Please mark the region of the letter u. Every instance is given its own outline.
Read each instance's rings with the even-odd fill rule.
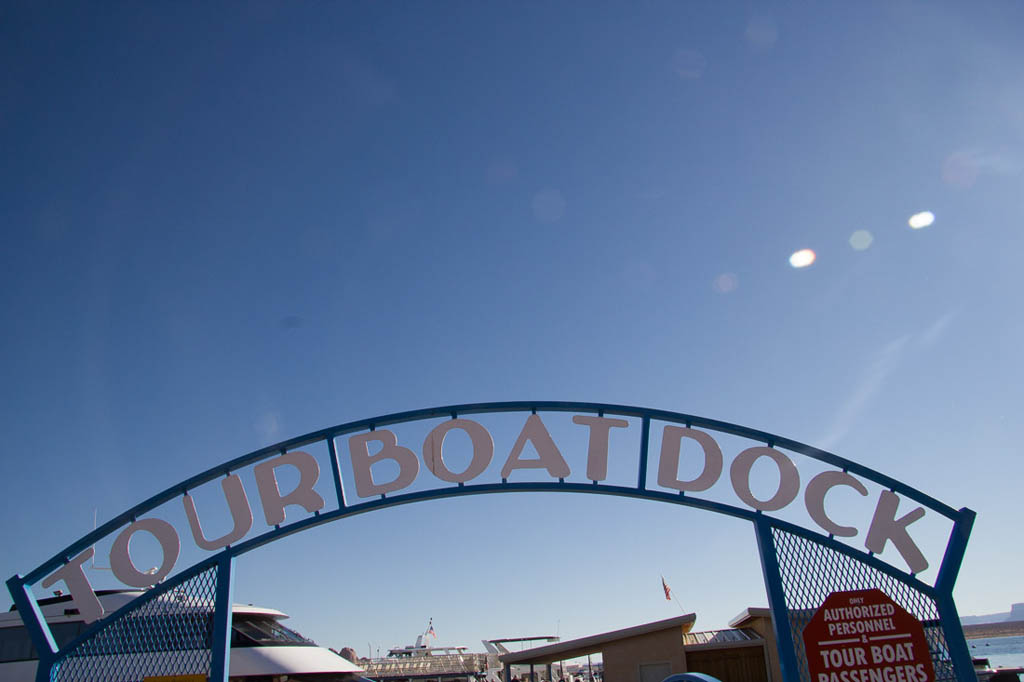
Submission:
[[[241,479],[236,475],[232,474],[221,480],[221,486],[233,520],[233,529],[222,537],[212,540],[206,539],[196,512],[195,504],[191,496],[186,493],[183,498],[183,503],[194,540],[197,546],[204,550],[215,551],[231,544],[243,538],[251,529],[253,522],[253,516]]]

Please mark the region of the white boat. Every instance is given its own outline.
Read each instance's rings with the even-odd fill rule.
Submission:
[[[332,651],[321,646],[280,623],[289,616],[278,610],[250,605],[234,604],[232,610],[232,627],[229,675],[232,681],[269,682],[361,682],[363,669]],[[13,606],[9,612],[0,614],[0,682],[34,682],[38,657],[17,610]],[[50,628],[58,647],[69,643],[87,628],[72,603],[68,595],[38,600],[40,609]],[[157,663],[163,675],[174,674],[175,661],[190,652],[160,650],[159,646],[138,646],[128,655],[137,664]],[[192,603],[171,592],[158,597],[158,615],[146,615],[139,618],[179,617],[189,612],[209,614],[209,605]],[[99,591],[98,596],[105,612],[112,613],[140,595],[142,591]],[[122,682],[138,682],[127,674]]]
[[[432,647],[427,645],[427,641],[428,633],[418,636],[415,644],[402,647],[398,647],[390,649],[387,654],[388,658],[398,658],[403,659],[433,656],[465,654],[469,648],[465,646],[441,647],[436,646]],[[431,626],[427,633],[432,632],[432,624]]]
[[[417,680],[444,682],[500,682],[497,674],[501,668],[497,655],[492,653],[471,653],[466,646],[428,646],[429,639],[436,638],[431,621],[426,631],[418,636],[414,645],[389,649],[386,657],[361,661],[368,676],[380,682],[410,682]]]

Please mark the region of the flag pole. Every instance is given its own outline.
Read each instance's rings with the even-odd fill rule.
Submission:
[[[677,605],[680,608],[681,612],[685,614],[686,612],[670,587],[668,586],[663,574],[661,575],[662,587],[665,594],[666,600],[674,600]]]

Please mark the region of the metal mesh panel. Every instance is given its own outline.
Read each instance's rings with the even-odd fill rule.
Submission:
[[[777,554],[784,595],[790,619],[790,629],[802,680],[810,682],[807,660],[802,635],[804,628],[831,592],[877,588],[923,623],[937,680],[956,680],[944,633],[940,625],[938,607],[934,600],[910,585],[870,566],[848,555],[797,535],[773,528],[772,532]]]
[[[171,589],[149,599],[131,611],[122,615],[79,645],[53,666],[50,676],[51,682],[103,681],[108,682],[139,682],[147,677],[165,675],[208,675],[210,670],[212,629],[217,581],[217,571],[215,566]]]

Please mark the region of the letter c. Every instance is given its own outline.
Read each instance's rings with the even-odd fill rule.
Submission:
[[[858,532],[855,527],[840,525],[831,520],[825,512],[824,501],[826,493],[832,488],[842,485],[850,487],[857,491],[861,496],[868,496],[868,490],[860,481],[848,473],[837,471],[825,471],[812,478],[807,485],[805,492],[805,504],[810,517],[824,530],[838,537],[851,537],[856,536]]]

